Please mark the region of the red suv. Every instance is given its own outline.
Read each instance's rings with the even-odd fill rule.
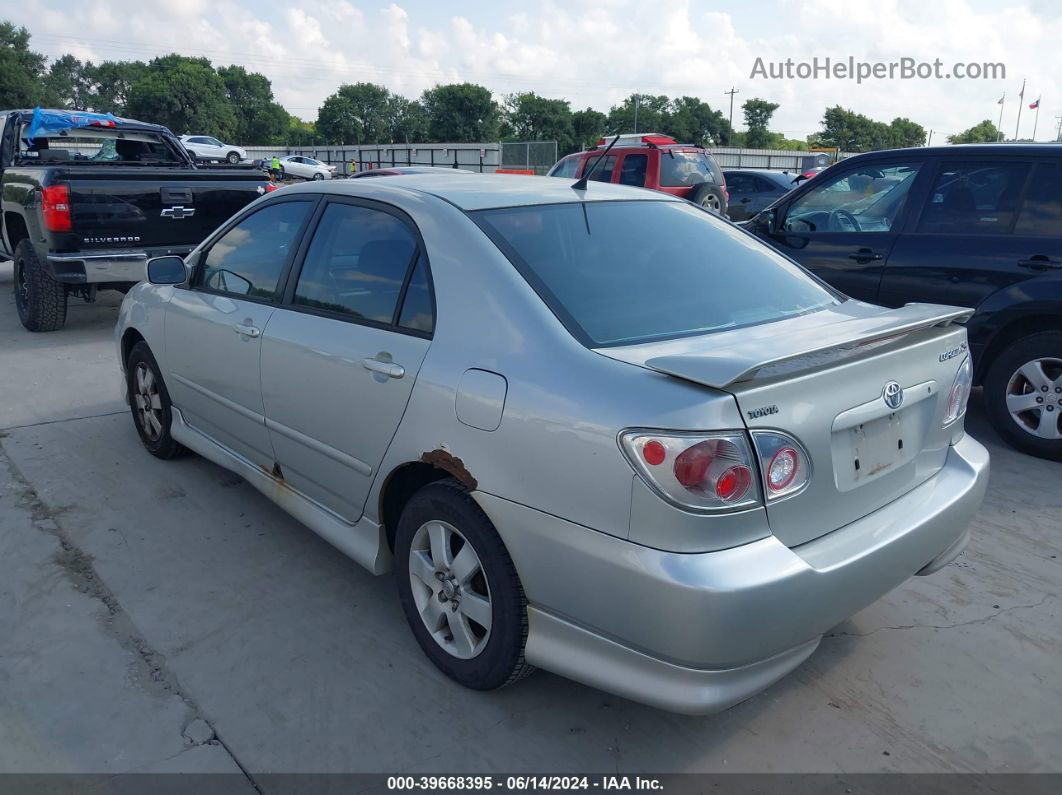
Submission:
[[[703,148],[688,144],[679,144],[672,137],[656,134],[622,135],[594,170],[591,180],[645,187],[685,198],[721,215],[726,215],[729,197],[722,172],[713,157]],[[599,156],[613,139],[601,138],[596,149],[566,156],[553,166],[547,176],[578,179],[586,168]]]

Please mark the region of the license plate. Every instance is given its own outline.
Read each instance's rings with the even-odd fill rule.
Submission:
[[[853,427],[850,431],[852,477],[856,482],[869,479],[889,469],[905,456],[904,451],[902,412],[895,412],[884,417]]]

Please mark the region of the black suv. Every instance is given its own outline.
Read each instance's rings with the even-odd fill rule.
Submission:
[[[985,408],[996,430],[1017,448],[1033,455],[1062,460],[1062,144],[988,144],[894,150],[864,154],[842,161],[779,200],[745,224],[748,229],[843,292],[864,301],[893,306],[917,301],[973,307],[977,310],[967,324],[977,383],[983,384]]]

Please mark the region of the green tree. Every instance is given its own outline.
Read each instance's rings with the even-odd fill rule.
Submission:
[[[325,142],[333,144],[370,144],[388,141],[388,103],[391,98],[390,92],[384,87],[372,83],[342,84],[339,89],[325,100],[318,112],[317,132]]]
[[[759,98],[753,98],[744,102],[742,108],[745,118],[747,131],[745,137],[745,146],[752,148],[767,148],[771,140],[769,129],[770,120],[774,112],[778,109],[779,105]]]
[[[483,142],[497,140],[499,129],[499,110],[489,90],[481,86],[469,83],[439,85],[424,92],[421,101],[428,120],[429,139],[434,142]]]
[[[281,143],[287,129],[288,115],[282,106],[275,102],[270,81],[265,76],[258,73],[250,73],[242,66],[233,65],[216,69],[218,74],[224,82],[226,93],[235,115],[236,124],[233,134],[235,142],[246,145],[258,145],[274,143]]]
[[[151,60],[144,77],[134,85],[130,93],[127,110],[130,115],[141,120],[166,125],[177,135],[186,134],[211,135],[227,141],[233,141],[237,125],[236,116],[227,95],[225,84],[207,58],[194,58],[172,54]]]
[[[322,142],[316,131],[315,124],[311,122],[307,122],[297,117],[288,115],[284,141],[275,142],[292,146],[308,146]]]
[[[69,109],[91,109],[92,104],[90,71],[92,67],[91,63],[84,64],[72,55],[66,54],[52,62],[42,82],[42,95],[41,102],[51,107]]]
[[[670,102],[669,97],[661,95],[633,94],[624,100],[622,104],[612,107],[608,115],[607,132],[613,134],[663,132],[667,118]]]
[[[696,97],[684,96],[671,101],[663,121],[662,132],[684,142],[688,142],[703,146],[712,146],[725,139],[729,133],[729,123],[721,112],[714,110],[706,103]]]
[[[423,107],[419,102],[392,94],[388,100],[385,109],[385,120],[388,140],[392,143],[408,143],[426,142],[428,138],[428,121]]]
[[[30,35],[25,27],[15,27],[11,22],[0,22],[0,107],[7,108],[31,107],[41,100],[41,81],[46,71],[47,60],[44,56],[29,49]]]
[[[897,117],[889,125],[892,137],[892,146],[897,147],[919,147],[925,144],[927,136],[925,128],[909,119]]]
[[[1001,131],[996,127],[994,123],[987,119],[961,133],[948,136],[947,139],[949,143],[954,144],[994,142],[1000,141],[1002,137]]]
[[[560,150],[558,154],[565,154],[585,148],[590,148],[596,145],[597,141],[605,134],[608,121],[607,114],[588,108],[581,111],[577,111],[572,114],[573,142],[570,151]]]
[[[823,129],[817,140],[821,146],[836,147],[845,152],[862,152],[890,148],[893,141],[893,134],[888,125],[874,121],[865,116],[835,105],[825,111],[822,125]]]
[[[575,138],[569,102],[564,100],[543,98],[531,92],[519,94],[512,94],[506,97],[502,112],[502,121],[501,130],[503,139],[522,141],[557,141],[559,151],[572,151]]]
[[[133,85],[143,78],[148,73],[148,65],[141,61],[105,61],[98,64],[86,64],[85,73],[91,88],[90,106],[92,110],[104,113],[109,112],[121,116],[127,114],[127,106]]]

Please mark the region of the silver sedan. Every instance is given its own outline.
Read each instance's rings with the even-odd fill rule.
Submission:
[[[810,656],[824,633],[914,574],[932,574],[959,555],[987,484],[988,455],[962,428],[971,375],[962,309],[929,305],[885,309],[847,299],[734,226],[667,194],[593,182],[584,190],[564,180],[511,176],[438,174],[298,185],[261,198],[217,230],[185,259],[159,257],[122,304],[116,340],[135,429],[150,454],[166,459],[191,450],[247,479],[270,499],[375,574],[395,570],[399,597],[415,639],[438,668],[465,686],[485,690],[511,684],[538,667],[669,710],[700,713],[722,710],[762,690]]]

